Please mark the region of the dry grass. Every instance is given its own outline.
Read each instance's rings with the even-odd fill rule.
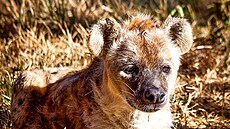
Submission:
[[[184,16],[190,20],[194,28],[194,44],[190,52],[183,56],[181,68],[178,77],[178,84],[175,90],[175,94],[172,98],[173,106],[172,105],[176,128],[230,128],[230,60],[229,56],[230,46],[230,2],[226,0],[212,0],[208,1],[202,0],[198,2],[195,0],[180,2],[176,0],[169,1],[163,0],[155,0],[151,1],[145,0],[124,1],[102,0],[91,1],[81,0],[39,0],[41,1],[32,0],[28,1],[24,0],[1,0],[0,5],[0,79],[0,127],[4,128],[10,128],[10,114],[9,110],[11,93],[10,87],[15,79],[21,71],[37,68],[44,69],[58,67],[69,67],[81,69],[87,65],[91,60],[91,56],[87,48],[88,33],[91,25],[99,19],[107,17],[113,17],[120,21],[138,10],[144,12],[151,13],[156,21],[160,22],[170,13],[176,16]]]

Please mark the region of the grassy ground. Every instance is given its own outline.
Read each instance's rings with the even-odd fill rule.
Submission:
[[[21,71],[37,68],[43,69],[57,67],[72,67],[80,69],[86,66],[91,60],[91,56],[86,46],[88,38],[89,27],[98,20],[107,17],[113,17],[120,21],[128,16],[138,11],[150,13],[155,21],[160,22],[170,14],[174,16],[183,17],[187,18],[192,24],[194,32],[194,43],[191,51],[183,56],[178,78],[178,83],[175,89],[175,93],[172,97],[172,107],[174,118],[176,128],[230,128],[230,27],[230,2],[227,0],[198,0],[183,1],[175,0],[168,1],[164,0],[154,0],[150,1],[146,0],[119,0],[115,1],[111,0],[39,0],[41,1],[32,0],[28,1],[24,0],[1,0],[0,3],[0,90],[0,128],[10,128],[10,111],[9,111],[11,92],[11,85]]]

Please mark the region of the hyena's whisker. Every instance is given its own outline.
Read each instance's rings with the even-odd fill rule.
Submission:
[[[134,96],[134,94],[129,92],[129,91],[122,90],[122,92],[126,93],[132,96]]]
[[[129,86],[129,85],[124,82],[118,80],[118,82],[120,82],[125,85],[128,89],[134,93],[136,92]]]

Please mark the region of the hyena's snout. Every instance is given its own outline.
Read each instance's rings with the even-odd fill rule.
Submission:
[[[141,97],[142,101],[146,104],[162,104],[164,103],[166,99],[166,95],[165,95],[164,91],[163,91],[160,89],[153,86],[149,87],[151,86],[146,86],[148,87],[144,87],[143,91],[142,89]]]

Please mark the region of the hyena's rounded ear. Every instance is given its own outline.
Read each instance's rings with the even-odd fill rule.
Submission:
[[[170,16],[168,16],[168,17],[165,22],[164,21],[163,27],[166,31],[168,34],[168,35],[174,44],[175,46],[179,51],[181,55],[187,52],[188,52],[192,45],[193,41],[192,33],[192,29],[190,25],[187,21],[186,19],[178,18],[173,18]]]
[[[92,54],[98,57],[102,57],[105,56],[110,47],[116,38],[118,37],[120,30],[121,27],[119,23],[117,23],[115,19],[110,18],[106,18],[106,19],[101,20],[96,24],[92,27],[90,35],[89,40],[88,46]]]

